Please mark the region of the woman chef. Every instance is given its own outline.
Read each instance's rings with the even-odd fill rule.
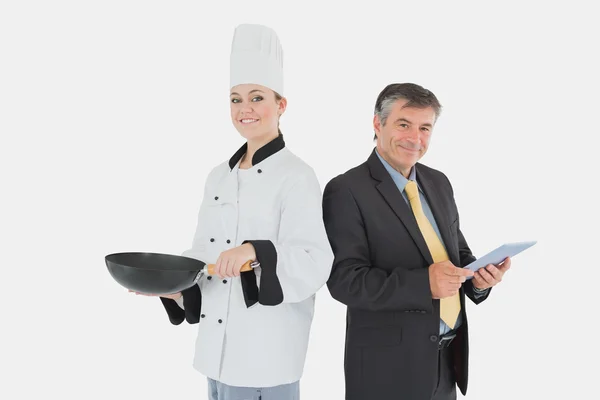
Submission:
[[[279,129],[279,118],[286,109],[286,100],[283,95],[282,48],[275,32],[269,28],[257,25],[242,25],[235,28],[230,63],[230,106],[233,125],[246,140],[245,144],[226,161],[212,169],[207,178],[192,247],[182,255],[217,264],[213,276],[203,276],[195,286],[175,295],[162,295],[161,300],[173,324],[180,324],[185,319],[190,323],[199,323],[193,367],[208,377],[209,400],[251,399],[284,400],[299,399],[299,380],[303,372],[316,293],[329,277],[333,256],[322,220],[321,189],[313,169],[289,150]],[[254,259],[261,265],[248,272],[240,272],[242,264]]]

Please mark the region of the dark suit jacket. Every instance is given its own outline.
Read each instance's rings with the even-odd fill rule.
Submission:
[[[439,300],[432,299],[428,268],[433,262],[432,258],[412,212],[374,150],[366,162],[332,179],[324,189],[323,207],[325,224],[335,257],[332,273],[327,285],[332,297],[347,306],[345,361],[346,400],[429,400],[437,385],[439,325]],[[464,266],[475,260],[460,229],[459,216],[450,182],[443,173],[419,163],[415,165],[418,181],[425,194],[448,251],[450,261],[457,266]],[[486,299],[488,295],[475,299],[471,280],[464,283],[460,291],[463,322],[459,334],[452,344],[457,382],[462,393],[466,394],[468,374],[468,322],[464,311],[466,294],[476,304]]]

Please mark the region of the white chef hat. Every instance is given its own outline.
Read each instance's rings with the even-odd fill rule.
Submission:
[[[262,25],[252,24],[243,24],[236,27],[233,38],[230,60],[230,88],[240,84],[258,84],[269,88],[283,96],[283,49],[276,33],[273,29]]]

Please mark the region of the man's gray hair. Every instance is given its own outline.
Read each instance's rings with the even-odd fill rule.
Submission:
[[[386,123],[392,108],[396,101],[403,99],[407,99],[401,94],[395,94],[390,96],[389,96],[382,100],[380,108],[376,113],[382,126],[384,126]]]

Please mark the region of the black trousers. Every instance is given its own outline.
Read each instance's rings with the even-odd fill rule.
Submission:
[[[451,347],[447,347],[447,348],[439,350],[438,355],[438,383],[431,400],[457,400],[456,381],[453,366],[453,356]]]

